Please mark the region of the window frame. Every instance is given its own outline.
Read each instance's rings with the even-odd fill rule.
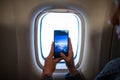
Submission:
[[[81,32],[82,30],[81,34],[82,32],[81,39],[82,40],[81,43],[80,55],[79,58],[80,58],[77,64],[76,63],[76,68],[79,68],[81,64],[83,57],[84,46],[85,32],[85,22],[84,18],[81,13],[72,9],[65,9],[67,8],[63,9],[55,8],[57,9],[50,9],[44,10],[38,14],[35,20],[34,33],[34,41],[35,51],[36,61],[38,65],[41,69],[43,69],[43,65],[40,63],[38,53],[38,45],[37,41],[38,43],[37,38],[38,32],[37,34],[38,24],[39,18],[47,12],[56,12],[61,13],[59,12],[66,13],[74,13],[75,14],[80,18],[81,22],[81,30],[82,28]],[[58,72],[61,70],[59,69],[55,70]],[[66,71],[66,69],[63,70]]]

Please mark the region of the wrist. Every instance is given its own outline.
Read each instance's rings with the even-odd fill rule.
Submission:
[[[43,78],[41,79],[46,80],[52,80],[52,76],[43,76]]]
[[[52,72],[48,70],[43,70],[43,74],[42,75],[43,77],[47,77],[52,76]]]
[[[73,67],[69,69],[71,76],[74,76],[78,73],[75,67]]]

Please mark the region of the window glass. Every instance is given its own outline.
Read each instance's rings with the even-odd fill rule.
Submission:
[[[72,46],[73,46],[74,58],[75,64],[77,64],[79,60],[80,56],[81,42],[82,31],[80,30],[82,30],[81,27],[81,21],[79,17],[77,17],[79,16],[73,13],[65,13],[51,12],[47,12],[43,14],[42,14],[37,21],[38,21],[37,24],[37,39],[38,53],[39,61],[43,66],[44,64],[44,58],[48,56],[51,46],[51,44],[54,40],[54,30],[68,30],[69,32],[69,37],[71,38]],[[66,67],[64,61],[62,60],[61,62],[63,63],[58,63],[57,67],[55,68],[60,69],[66,69]]]

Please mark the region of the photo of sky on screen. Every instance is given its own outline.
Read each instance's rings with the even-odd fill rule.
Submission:
[[[67,48],[68,44],[66,41],[67,41],[67,36],[56,36],[55,39],[56,37],[55,42],[55,46],[56,50],[55,48],[56,52],[67,52],[68,50],[68,46]]]
[[[63,52],[67,57],[68,51],[68,30],[54,30],[54,50],[55,48],[54,52],[55,50],[55,55],[56,57],[60,57],[60,53]]]

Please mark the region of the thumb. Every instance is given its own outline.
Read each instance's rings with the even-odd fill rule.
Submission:
[[[60,53],[61,58],[63,58],[66,62],[67,60],[67,55],[66,57],[64,53]]]
[[[55,64],[59,62],[61,59],[62,58],[58,58],[54,59]]]

